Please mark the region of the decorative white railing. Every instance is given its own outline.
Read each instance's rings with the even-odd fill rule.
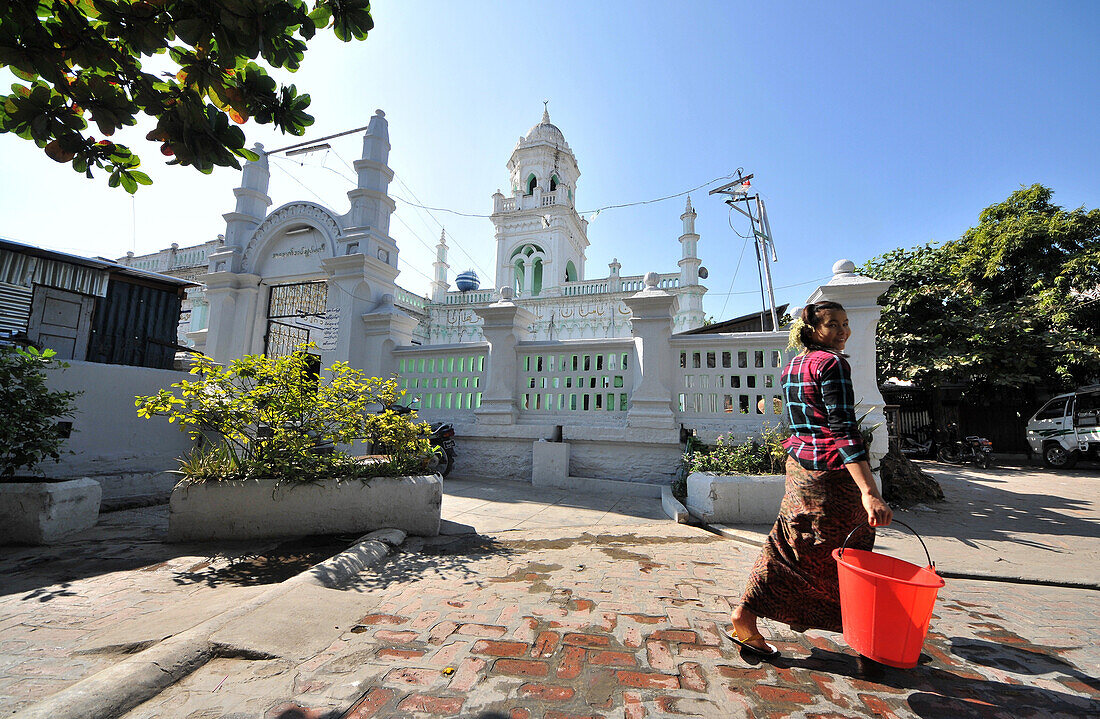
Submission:
[[[609,339],[605,340],[569,340],[553,342],[521,342],[517,347],[517,402],[521,418],[580,416],[594,417],[598,415],[619,422],[624,420],[633,386],[633,378],[636,362],[634,341],[630,339]]]
[[[551,206],[557,204],[557,192],[543,194],[541,198],[541,206]]]
[[[610,292],[612,286],[610,278],[604,278],[599,280],[574,282],[565,282],[561,286],[563,296],[577,296]]]
[[[420,296],[412,292],[397,286],[394,297],[396,306],[403,306],[420,313],[424,313],[429,302],[428,298]]]
[[[517,202],[515,198],[504,198],[496,209],[499,212],[509,212],[517,210]]]
[[[788,357],[786,332],[678,336],[671,339],[675,383],[673,390],[674,408],[681,421],[717,419],[747,420],[754,424],[770,421],[776,423],[782,419],[783,412],[780,376],[781,368]]]
[[[495,290],[474,290],[466,292],[447,292],[444,303],[448,305],[459,305],[495,302],[497,298],[497,294]]]
[[[488,345],[482,342],[478,343],[395,348],[393,352],[397,363],[397,371],[402,389],[406,390],[404,401],[409,402],[418,397],[421,414],[445,414],[473,410],[480,406]]]
[[[637,275],[635,276],[625,276],[621,277],[621,291],[628,292],[636,292],[641,291],[645,288],[643,275]],[[679,288],[679,273],[667,273],[665,274],[660,274],[656,288],[664,290]]]

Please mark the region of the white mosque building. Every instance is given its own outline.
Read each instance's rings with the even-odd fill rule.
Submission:
[[[233,302],[234,332],[241,340],[227,343],[231,355],[260,352],[280,355],[307,338],[326,347],[326,325],[331,345],[333,317],[323,260],[366,253],[368,269],[379,264],[371,285],[372,300],[390,294],[395,308],[413,319],[410,342],[421,346],[483,341],[482,321],[473,310],[499,301],[501,288],[509,288],[516,304],[532,313],[528,340],[598,339],[631,337],[630,312],[623,300],[643,289],[643,274],[622,276],[620,262],[613,260],[605,277],[588,277],[588,222],[576,211],[580,170],[576,158],[564,136],[545,109],[541,120],[519,139],[508,161],[510,194],[493,193],[491,214],[496,246],[495,276],[491,287],[469,272],[452,277],[445,235],[437,246],[429,298],[396,286],[397,243],[389,236],[389,220],[395,206],[387,191],[390,180],[388,122],[379,110],[364,135],[363,157],[355,162],[359,186],[348,193],[353,210],[343,215],[312,202],[294,202],[269,212],[267,157],[245,165],[235,211],[227,214],[225,237],[193,247],[173,247],[155,254],[119,258],[122,263],[195,278],[208,271],[206,287],[188,294],[180,340],[210,354],[215,348],[206,343],[218,309],[210,305],[210,279],[222,294],[225,277],[212,277],[219,272],[250,275],[248,280],[230,282],[230,291],[249,290],[247,309]],[[698,242],[694,229],[696,214],[688,198],[683,214],[679,271],[659,274],[658,287],[678,297],[672,325],[675,333],[696,328],[704,323]],[[242,323],[253,329],[241,333]]]

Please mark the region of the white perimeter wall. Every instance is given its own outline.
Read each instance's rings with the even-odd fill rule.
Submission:
[[[40,468],[48,475],[59,477],[91,476],[132,472],[151,473],[178,468],[175,459],[190,451],[194,442],[174,424],[169,424],[166,418],[156,417],[146,420],[138,417],[134,401],[135,395],[150,395],[190,375],[184,372],[69,360],[69,368],[48,371],[48,385],[55,390],[84,391],[75,401],[77,409],[72,419],[74,431],[64,447],[74,454],[63,454],[61,464],[45,461]]]

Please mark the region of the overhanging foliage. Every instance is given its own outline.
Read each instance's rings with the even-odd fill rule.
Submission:
[[[238,125],[252,119],[261,124],[273,124],[285,133],[301,136],[314,119],[305,111],[311,100],[293,85],[279,86],[267,71],[273,68],[297,71],[307,49],[306,42],[321,28],[330,28],[342,42],[365,38],[373,26],[369,0],[314,0],[311,6],[303,0],[9,0],[0,19],[0,67],[7,67],[26,84],[14,83],[11,94],[0,98],[0,132],[10,132],[36,143],[56,162],[71,162],[74,169],[91,177],[93,166],[109,172],[109,184],[132,193],[152,180],[138,169],[141,160],[127,147],[87,133],[90,120],[105,139],[121,128],[136,124],[140,112],[157,119],[148,136],[174,164],[190,165],[207,174],[216,166],[240,167],[237,158],[256,159]],[[167,54],[177,71],[155,75],[143,69],[143,58]]]

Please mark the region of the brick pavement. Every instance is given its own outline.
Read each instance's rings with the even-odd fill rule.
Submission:
[[[1078,717],[1100,712],[1100,630],[1096,624],[1100,595],[1094,591],[952,579],[941,593],[921,664],[908,672],[859,662],[838,636],[814,631],[800,636],[765,621],[764,627],[785,654],[772,664],[745,659],[721,635],[730,607],[728,597],[739,591],[757,550],[695,529],[671,524],[657,525],[526,531],[411,541],[387,565],[361,574],[345,591],[362,593],[367,611],[349,631],[335,631],[327,649],[309,658],[219,658],[125,716],[129,719],[154,717],[292,719],[446,716],[516,719],[624,718],[684,716],[747,717]],[[271,622],[294,622],[294,617],[271,616]]]

